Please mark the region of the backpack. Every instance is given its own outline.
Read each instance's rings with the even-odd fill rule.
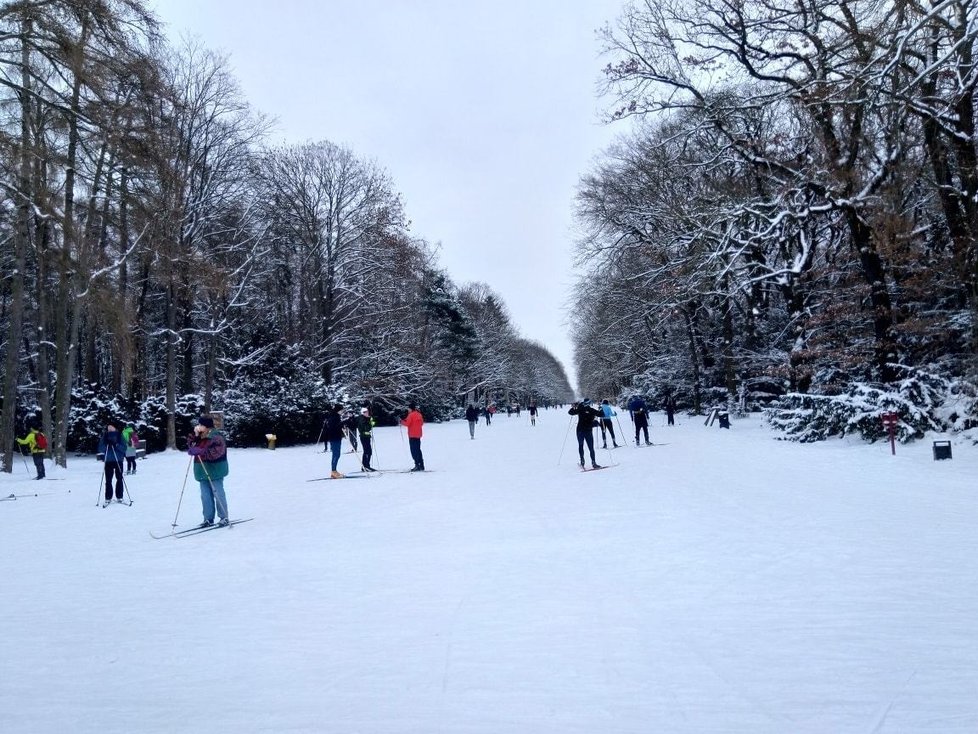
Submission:
[[[45,452],[48,448],[48,441],[46,437],[42,432],[38,431],[35,438],[37,448]]]

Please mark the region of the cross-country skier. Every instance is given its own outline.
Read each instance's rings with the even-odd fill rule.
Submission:
[[[133,424],[129,423],[122,431],[122,435],[126,449],[126,474],[136,474],[136,466],[137,450],[139,439]]]
[[[667,394],[665,398],[664,405],[667,416],[667,425],[671,426],[675,425],[674,415],[675,413],[676,403],[674,398],[671,394]]]
[[[17,443],[29,448],[36,470],[36,480],[41,480],[45,478],[45,471],[44,460],[46,452],[46,448],[41,445],[43,435],[37,426],[32,424],[26,437],[22,439],[15,436]]]
[[[401,420],[401,424],[405,426],[407,430],[411,454],[415,465],[411,471],[424,471],[425,469],[423,456],[421,448],[421,440],[423,432],[423,417],[414,402],[410,402],[408,406],[408,412],[404,419]]]
[[[470,439],[474,439],[475,430],[479,415],[479,411],[471,402],[466,409],[465,413],[465,417],[468,423]]]
[[[363,449],[361,458],[362,470],[369,472],[377,471],[369,465],[372,455],[372,432],[373,422],[369,414],[369,409],[365,406],[361,410],[356,422],[356,430],[359,434],[360,439]]]
[[[355,453],[359,450],[358,443],[358,430],[359,416],[351,413],[342,414],[342,422],[348,438],[352,447],[350,453]]]
[[[586,398],[579,403],[572,404],[568,412],[571,415],[576,415],[578,419],[576,431],[580,461],[580,465],[583,469],[585,465],[584,451],[583,447],[586,442],[589,450],[592,468],[601,468],[596,462],[594,444],[593,429],[603,413],[593,407],[590,400]]]
[[[98,454],[103,456],[104,460],[105,488],[105,502],[110,503],[113,498],[113,477],[115,480],[115,498],[117,502],[122,502],[124,493],[123,474],[123,468],[126,452],[125,442],[123,436],[116,428],[114,424],[108,423],[99,443],[98,448]]]
[[[328,409],[325,418],[323,434],[324,441],[331,451],[331,479],[338,479],[344,476],[338,472],[338,462],[340,458],[344,433],[343,422],[341,417],[342,405],[336,404]]]
[[[223,482],[229,471],[226,440],[222,432],[215,429],[213,417],[202,416],[198,419],[192,435],[188,436],[188,453],[193,456],[194,476],[200,486],[203,515],[203,521],[199,527],[207,527],[214,524],[215,512],[219,520],[218,525],[229,525],[228,506]]]
[[[608,400],[604,398],[600,407],[603,415],[600,422],[603,444],[603,448],[607,449],[606,435],[606,431],[610,433],[613,443],[613,447],[618,448],[612,418],[617,414],[610,405]]]
[[[645,444],[650,446],[648,427],[648,412],[645,400],[638,396],[634,396],[628,403],[628,408],[631,412],[635,430],[635,443],[639,446],[639,437],[640,431],[644,431]]]

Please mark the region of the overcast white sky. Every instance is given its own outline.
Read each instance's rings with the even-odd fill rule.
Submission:
[[[521,334],[545,344],[562,362],[574,382],[572,354],[565,309],[572,280],[573,196],[578,179],[618,130],[601,124],[596,87],[603,64],[595,31],[615,19],[624,0],[497,0],[488,3],[453,0],[278,0],[155,0],[156,11],[175,43],[183,34],[197,35],[207,48],[227,52],[245,94],[254,107],[278,119],[272,142],[334,141],[386,168],[402,194],[414,235],[441,245],[440,262],[456,282],[485,281],[503,297]]]

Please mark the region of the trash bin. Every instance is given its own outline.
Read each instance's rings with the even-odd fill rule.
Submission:
[[[276,446],[275,446],[277,438],[276,434],[266,434],[266,438],[268,443],[267,448],[274,450]]]
[[[729,412],[719,412],[717,417],[720,428],[730,429]]]
[[[952,459],[951,441],[947,440],[935,440],[933,443],[933,456],[934,460]]]

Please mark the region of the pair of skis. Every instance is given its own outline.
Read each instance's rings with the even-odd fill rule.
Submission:
[[[235,519],[224,525],[216,523],[204,526],[199,526],[179,531],[174,530],[169,533],[158,535],[151,532],[150,535],[155,539],[161,539],[170,537],[177,538],[184,538],[218,529],[226,528],[230,528],[235,525],[253,520],[255,518],[247,518],[245,519]]]

